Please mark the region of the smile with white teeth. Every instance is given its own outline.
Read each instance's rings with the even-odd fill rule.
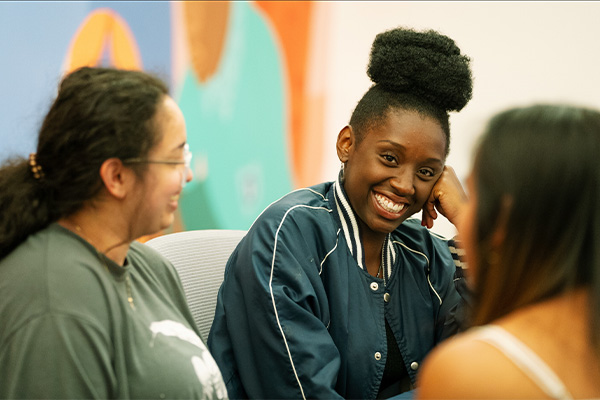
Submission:
[[[171,196],[170,200],[173,201],[178,201],[180,196],[178,195],[173,195],[175,196]]]
[[[402,204],[395,203],[393,202],[388,198],[384,196],[379,194],[375,194],[375,197],[379,205],[385,210],[392,213],[399,213],[405,208],[406,204],[402,203]]]

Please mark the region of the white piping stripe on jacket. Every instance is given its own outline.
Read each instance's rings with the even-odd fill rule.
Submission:
[[[424,257],[426,260],[428,268],[427,275],[427,280],[430,287],[433,291],[437,297],[440,303],[440,305],[442,304],[442,300],[440,296],[431,283],[430,278],[429,269],[429,265],[430,263],[428,257],[423,253],[419,251],[410,248],[403,243],[398,241],[394,242],[399,244],[408,250],[412,252],[420,255]]]
[[[431,231],[429,231],[431,235],[445,241],[448,241],[449,239],[445,237],[430,230]],[[412,218],[415,219],[417,218]]]
[[[332,211],[324,207],[316,207],[304,205],[296,205],[287,210],[282,219],[276,231],[274,244],[270,277],[269,282],[269,288],[277,324],[282,336],[284,343],[295,377],[300,389],[303,399],[306,400],[305,394],[294,364],[290,350],[286,337],[281,325],[275,301],[272,284],[274,271],[278,234],[288,214],[294,209],[299,207],[303,207],[317,210],[320,209],[330,212]]]
[[[430,230],[431,235],[445,241],[447,244],[453,259],[455,266],[462,269],[466,269],[468,266],[467,262],[463,260],[466,254],[465,250],[460,247],[460,242],[456,236],[449,239]],[[454,281],[460,280],[462,278],[455,278]],[[416,219],[415,217],[410,219]]]
[[[297,189],[300,190],[306,190],[318,195],[319,196],[325,201],[328,202],[328,200],[326,196],[325,196],[321,193],[317,192],[317,191],[312,189],[308,187],[309,188]]]
[[[328,202],[328,199],[320,193],[312,189],[308,188],[300,188],[287,193],[276,200],[272,202],[266,207],[261,212],[255,219],[251,225],[255,225],[253,224],[259,219],[262,214],[274,204],[279,201],[284,197],[292,193],[293,193],[306,190],[316,194],[323,198],[324,201]]]
[[[323,269],[323,265],[329,255],[335,251],[338,245],[339,239],[339,235],[340,229],[338,229],[338,230],[336,233],[336,242],[334,247],[329,251],[321,262],[320,265],[319,275],[321,275]]]

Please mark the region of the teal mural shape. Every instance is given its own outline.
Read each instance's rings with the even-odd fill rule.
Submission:
[[[185,230],[202,229],[247,229],[266,206],[292,189],[287,140],[287,117],[283,57],[278,48],[267,23],[251,4],[246,2],[231,2],[230,20],[222,58],[215,74],[205,83],[199,82],[190,67],[186,74],[181,87],[178,102],[185,116],[190,148],[194,155],[192,162],[194,178],[184,189],[180,202],[181,217]]]

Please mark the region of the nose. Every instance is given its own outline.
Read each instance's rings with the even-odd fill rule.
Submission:
[[[185,181],[186,183],[191,181],[193,178],[193,173],[191,167],[186,167],[185,172]]]
[[[183,170],[180,170],[181,174],[181,185],[183,188],[186,184],[187,183],[191,181],[193,177],[192,169],[186,165]]]
[[[393,189],[397,191],[401,195],[410,196],[414,195],[415,191],[414,181],[416,176],[414,172],[409,168],[402,168],[390,179],[390,183]]]
[[[191,181],[193,177],[191,160],[192,162],[192,153],[190,150],[189,145],[187,142],[184,147],[184,158],[185,162],[184,165],[184,171],[182,177],[182,186],[185,186],[186,183]]]

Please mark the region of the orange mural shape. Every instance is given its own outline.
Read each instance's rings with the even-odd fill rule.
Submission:
[[[66,68],[68,72],[84,66],[98,66],[102,59],[103,54],[107,53],[110,59],[111,66],[118,68],[140,70],[142,69],[142,62],[137,43],[126,21],[121,18],[115,11],[105,8],[93,10],[80,26],[72,41],[67,59]]]
[[[289,80],[289,113],[290,117],[289,130],[290,155],[292,162],[293,183],[295,187],[303,187],[316,184],[321,171],[323,148],[323,133],[322,128],[324,96],[310,94],[307,90],[308,65],[310,46],[309,40],[314,4],[310,1],[255,1],[255,5],[268,17],[278,37],[285,62],[286,74]]]

